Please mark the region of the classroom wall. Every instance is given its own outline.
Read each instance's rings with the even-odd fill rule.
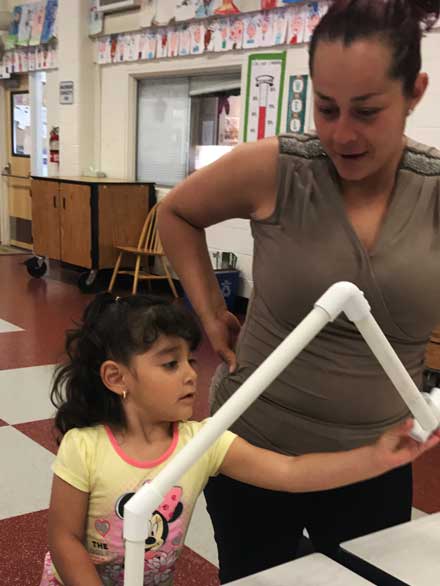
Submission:
[[[94,65],[85,22],[73,32],[69,25],[80,13],[77,2],[70,0],[59,0],[60,61],[58,72],[48,72],[49,117],[50,125],[61,125],[63,174],[82,174],[90,167],[106,172],[109,177],[135,179],[137,79],[148,77],[217,73],[240,70],[242,74],[242,95],[245,95],[246,68],[248,51],[235,52],[101,66]],[[428,34],[423,43],[423,69],[429,73],[431,81],[425,100],[408,120],[408,135],[417,140],[440,147],[440,71],[438,67],[438,56],[440,52],[440,30]],[[207,238],[210,251],[225,250],[235,252],[239,258],[238,265],[242,273],[241,294],[249,297],[252,287],[252,241],[248,221],[232,220],[209,228]],[[142,25],[147,26],[151,21],[152,3],[146,2],[143,10],[106,16],[104,33],[113,33],[139,29]],[[287,47],[286,80],[280,130],[285,131],[287,104],[287,84],[289,75],[308,73],[308,54],[306,46]],[[58,106],[58,81],[75,78],[78,100],[74,106]],[[164,197],[168,190],[158,185],[158,197]],[[21,2],[9,0],[9,8]],[[79,4],[88,4],[82,0]]]
[[[136,78],[145,76],[193,74],[199,72],[216,72],[239,67],[242,72],[242,80],[246,80],[247,55],[244,51],[233,54],[209,55],[190,58],[141,63],[103,66],[101,72],[102,92],[101,105],[101,143],[102,147],[100,163],[102,170],[115,173],[122,177],[134,177],[135,147],[135,138]],[[409,119],[407,131],[408,135],[415,139],[440,148],[440,70],[438,66],[438,56],[440,52],[440,31],[434,31],[425,38],[423,44],[423,68],[430,75],[430,85],[424,100]],[[210,251],[225,250],[234,252],[238,257],[238,265],[242,274],[240,293],[248,298],[253,287],[252,272],[252,254],[253,244],[248,222],[240,219],[221,223],[208,229],[207,238]],[[308,53],[306,45],[287,48],[286,83],[289,75],[308,73]],[[281,131],[284,131],[287,112],[287,87],[284,94]],[[163,197],[167,192],[167,188],[158,189],[159,197]],[[242,95],[246,94],[244,81],[242,87]],[[105,124],[110,118],[113,124]]]

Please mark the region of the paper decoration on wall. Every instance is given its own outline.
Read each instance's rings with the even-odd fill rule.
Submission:
[[[244,49],[255,48],[261,46],[260,41],[261,32],[260,15],[256,13],[256,15],[242,17],[243,19],[243,41],[242,46]]]
[[[179,40],[180,36],[178,30],[174,28],[168,29],[167,42],[167,57],[177,57],[179,53]]]
[[[288,8],[287,17],[288,22],[287,27],[287,43],[291,45],[300,44],[304,42],[305,31],[306,17],[306,12],[302,6]]]
[[[12,19],[9,26],[8,33],[6,38],[5,45],[6,51],[14,48],[17,42],[18,38],[18,34],[22,9],[22,6],[16,6],[13,10],[12,15]]]
[[[287,22],[288,24],[287,14],[285,10],[277,10],[272,13],[273,42],[274,45],[284,44],[286,39],[287,29]]]
[[[281,53],[253,54],[249,56],[248,65],[248,74],[245,107],[244,141],[253,141],[279,134],[282,100],[282,91],[284,83],[286,52]]]
[[[31,35],[32,27],[33,9],[33,5],[22,5],[21,8],[22,8],[18,32],[17,45],[22,46],[27,46],[29,43]]]
[[[159,30],[157,37],[156,54],[157,58],[163,58],[168,56],[168,35],[169,31],[165,28]]]
[[[282,3],[286,7],[248,14],[241,14],[219,18],[194,20],[188,24],[182,23],[172,26],[147,29],[140,32],[122,34],[98,39],[97,60],[98,64],[127,62],[135,60],[145,60],[201,54],[205,52],[217,52],[275,46],[286,44],[297,44],[305,42],[306,30],[312,31],[328,8],[328,2],[323,0],[319,2],[284,2],[276,0],[278,6]],[[189,14],[192,10],[201,12],[201,4],[195,0],[172,0],[173,10],[180,10],[182,17]],[[213,12],[225,4],[220,0],[203,0],[204,13]],[[262,5],[262,0],[238,0],[234,4],[245,11],[249,10],[250,6]],[[156,6],[162,7],[162,16],[170,13],[170,4],[165,8],[159,1]]]
[[[198,54],[202,54],[204,51],[204,47],[205,25],[202,23],[192,23],[189,27],[190,36],[191,38],[190,47],[190,51],[192,55]]]
[[[31,28],[31,36],[29,42],[29,46],[34,46],[39,45],[43,29],[44,22],[45,18],[45,13],[46,7],[44,3],[33,4],[34,9],[33,10]]]
[[[50,42],[53,38],[56,38],[56,18],[58,7],[58,0],[47,0],[46,8],[45,13],[45,18],[42,31],[41,38],[41,43],[46,44]]]
[[[287,132],[304,133],[307,104],[308,79],[308,75],[298,75],[289,77],[289,87],[286,130]]]
[[[179,39],[178,40],[178,47],[179,45],[178,54],[180,56],[186,56],[191,54],[191,33],[188,25],[184,24],[179,30],[178,35]]]
[[[229,45],[232,50],[237,50],[242,49],[244,28],[243,17],[234,18],[230,24],[229,33]]]
[[[328,6],[327,2],[321,0],[320,2],[316,1],[307,3],[305,7],[306,13],[304,40],[306,43],[310,42],[312,36],[315,29],[322,17],[328,10]]]
[[[98,0],[89,0],[89,34],[90,36],[101,34],[103,31],[103,27],[104,19],[103,12],[98,11]]]

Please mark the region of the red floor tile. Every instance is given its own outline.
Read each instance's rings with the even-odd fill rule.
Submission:
[[[18,424],[13,426],[18,430],[27,436],[53,453],[56,454],[58,450],[58,445],[56,441],[58,434],[54,426],[54,420],[52,419],[38,421]]]
[[[177,564],[175,579],[175,586],[218,586],[220,583],[218,577],[218,569],[213,565],[189,548],[184,547],[182,555]]]
[[[1,582],[2,586],[38,586],[41,578],[44,557],[47,550],[47,510],[20,516],[0,521]]]
[[[440,512],[440,446],[436,447],[423,455],[414,463],[414,506],[419,509],[427,513]]]

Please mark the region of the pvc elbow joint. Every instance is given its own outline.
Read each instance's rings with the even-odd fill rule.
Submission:
[[[338,282],[331,286],[317,301],[314,306],[323,309],[329,316],[331,322],[343,311],[351,322],[357,322],[366,318],[370,313],[370,306],[364,296],[364,293],[352,283],[348,282]]]
[[[125,540],[136,542],[141,542],[147,539],[149,532],[150,520],[153,513],[163,500],[164,496],[151,484],[146,484],[124,505],[124,517],[123,532]]]

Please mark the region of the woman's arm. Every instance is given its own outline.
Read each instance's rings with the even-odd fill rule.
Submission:
[[[409,436],[412,426],[412,421],[408,420],[402,424],[386,432],[372,445],[342,452],[311,454],[295,457],[287,456],[255,447],[241,438],[235,440],[228,451],[221,467],[220,472],[237,480],[267,489],[289,492],[307,492],[331,489],[361,481],[380,475],[410,462],[439,443],[440,438],[434,434],[425,444],[420,444]]]
[[[203,324],[214,348],[229,364],[235,366],[235,357],[232,350],[235,339],[240,327],[238,321],[227,310],[212,268],[206,243],[204,228],[231,218],[260,219],[270,215],[275,206],[278,151],[278,140],[273,138],[239,146],[219,160],[191,175],[168,194],[159,208],[158,225],[161,238],[168,259],[181,280],[183,286]]]
[[[76,489],[54,474],[53,481],[51,499],[49,511],[49,548],[53,562],[65,586],[101,586],[103,585],[84,545],[84,540],[88,509],[89,494]]]

